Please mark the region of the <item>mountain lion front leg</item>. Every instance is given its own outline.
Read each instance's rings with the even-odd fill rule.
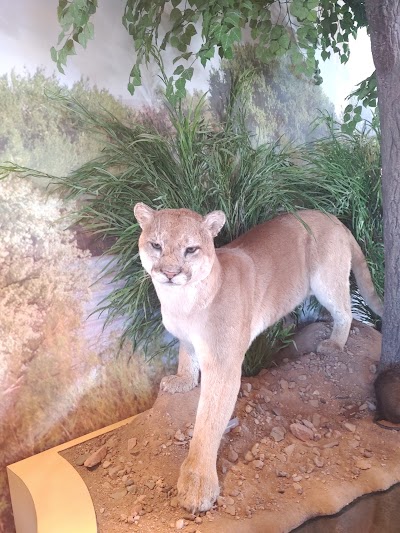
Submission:
[[[186,344],[181,342],[179,350],[179,359],[177,375],[170,375],[166,376],[161,380],[160,387],[161,390],[171,393],[182,393],[190,391],[198,385],[199,379],[199,363],[192,347]]]
[[[193,513],[210,510],[220,491],[216,467],[217,452],[219,447],[221,438],[231,416],[234,408],[240,386],[241,366],[246,346],[244,346],[242,352],[235,351],[240,342],[235,345],[234,340],[226,348],[223,354],[201,354],[200,365],[202,374],[201,383],[201,390],[193,436],[187,457],[181,467],[180,474],[177,485],[179,502],[184,508]],[[236,346],[233,351],[232,346]]]

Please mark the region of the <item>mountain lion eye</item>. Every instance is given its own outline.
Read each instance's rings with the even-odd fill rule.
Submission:
[[[153,248],[153,249],[157,250],[161,250],[161,245],[157,243],[152,242],[150,243]]]
[[[187,247],[185,251],[185,255],[188,254],[192,254],[196,252],[199,248],[197,247]]]

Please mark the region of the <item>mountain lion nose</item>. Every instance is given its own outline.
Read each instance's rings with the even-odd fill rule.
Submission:
[[[180,270],[179,270],[175,272],[164,270],[163,271],[164,275],[170,280],[175,276],[180,273]]]

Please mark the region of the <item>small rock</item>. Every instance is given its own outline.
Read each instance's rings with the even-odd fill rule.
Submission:
[[[309,403],[312,407],[317,408],[319,407],[319,402],[320,401],[316,400],[313,399],[309,401]]]
[[[273,427],[271,431],[270,436],[275,442],[279,442],[283,440],[285,437],[285,430],[283,427],[277,426],[275,427]]]
[[[303,441],[313,440],[314,436],[314,435],[313,431],[309,428],[301,424],[297,423],[294,423],[290,425],[290,430],[293,435],[300,440]]]
[[[202,522],[202,518],[198,516],[194,519],[194,522],[197,524],[201,524]]]
[[[145,483],[145,487],[146,486],[151,490],[153,490],[155,487],[156,483],[154,481],[150,480],[149,480]]]
[[[324,444],[322,447],[323,449],[327,449],[332,448],[340,445],[338,440],[334,440]]]
[[[348,422],[344,422],[346,423],[343,423],[344,428],[348,430],[350,432],[354,433],[356,431],[356,427],[355,425]]]
[[[127,445],[129,454],[136,446],[137,444],[137,440],[136,438],[132,438],[128,440],[128,444]]]
[[[180,530],[184,528],[185,527],[185,523],[184,519],[178,519],[175,524],[175,528],[178,530]]]
[[[107,445],[104,445],[101,447],[89,456],[83,463],[85,467],[90,468],[94,467],[98,464],[104,459],[107,454]]]
[[[370,372],[374,374],[376,374],[377,370],[377,365],[375,364],[371,364],[369,368]]]
[[[257,443],[252,447],[251,452],[255,458],[256,457],[257,457],[259,453],[259,443]]]
[[[173,497],[170,501],[170,506],[174,508],[177,508],[179,505],[178,499],[177,497]]]
[[[238,459],[238,453],[232,448],[230,448],[227,455],[227,458],[230,462],[235,463]]]
[[[102,465],[103,468],[106,469],[112,464],[111,461],[104,461]]]
[[[279,382],[280,385],[283,391],[287,391],[289,387],[289,385],[287,381],[283,379],[282,378]]]
[[[279,470],[277,470],[276,473],[277,477],[283,477],[288,478],[289,476],[289,474],[287,472]]]
[[[303,493],[303,489],[301,485],[298,483],[293,483],[293,488],[298,492],[296,493],[301,494]]]
[[[85,462],[90,456],[91,455],[87,453],[79,456],[75,461],[75,465],[78,466],[83,466]]]
[[[254,460],[252,463],[253,467],[257,469],[262,469],[264,465],[264,462],[260,460]]]
[[[105,512],[105,508],[103,507],[101,508],[100,509],[100,514],[103,514]]]
[[[315,456],[313,460],[315,465],[319,468],[322,468],[324,466],[325,462],[324,458],[317,456]]]
[[[250,462],[254,460],[254,458],[253,454],[249,451],[245,454],[245,460],[248,462]]]
[[[363,404],[359,407],[359,411],[363,411],[368,409],[368,405],[369,404],[365,403]]]
[[[242,390],[246,391],[246,392],[250,393],[252,389],[252,385],[249,383],[243,383],[242,386]]]
[[[196,516],[197,515],[191,514],[185,514],[183,517],[184,520],[193,521],[195,520]]]
[[[299,381],[305,381],[307,380],[307,376],[305,375],[299,375],[298,378]]]
[[[295,444],[292,444],[284,448],[284,451],[289,458],[292,455],[295,448]]]
[[[230,515],[235,516],[236,514],[236,509],[234,505],[227,505],[225,509],[225,512]]]
[[[371,463],[362,458],[356,459],[355,466],[361,470],[367,470],[371,468],[372,467]]]
[[[110,494],[110,496],[111,498],[115,500],[121,500],[127,494],[127,490],[125,489],[114,492],[115,493]]]
[[[176,441],[182,442],[186,440],[186,438],[183,432],[179,429],[178,429],[175,434],[174,437]]]
[[[253,411],[253,407],[251,405],[247,404],[245,407],[246,414],[247,412],[248,414],[251,413],[252,409]]]
[[[300,482],[303,478],[304,477],[300,475],[296,475],[292,478],[294,482]]]
[[[369,458],[370,458],[374,455],[373,454],[370,450],[365,449],[363,453],[364,457]]]

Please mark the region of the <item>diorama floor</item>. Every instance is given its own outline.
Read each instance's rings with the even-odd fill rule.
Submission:
[[[387,489],[400,480],[400,433],[379,427],[374,422],[374,396],[372,386],[380,353],[381,335],[376,331],[355,321],[345,351],[329,355],[317,355],[314,350],[319,341],[329,335],[330,326],[322,323],[308,325],[295,336],[296,345],[285,349],[272,367],[251,378],[244,378],[232,418],[238,418],[238,425],[223,436],[219,452],[218,466],[221,494],[212,510],[195,516],[180,508],[176,496],[176,485],[180,466],[188,451],[199,397],[200,387],[188,393],[172,395],[160,393],[152,409],[140,414],[128,425],[63,452],[63,456],[75,467],[87,485],[93,501],[100,533],[165,532],[181,529],[186,532],[213,533],[270,533],[291,531],[313,517],[333,514],[363,495]],[[305,533],[324,531],[375,532],[370,514],[362,512],[358,514],[358,525],[349,529],[328,529],[328,524],[315,530],[317,520],[299,529]],[[82,463],[101,447],[99,464],[88,468]],[[379,531],[391,532],[400,531],[400,525],[397,530],[380,527]]]

